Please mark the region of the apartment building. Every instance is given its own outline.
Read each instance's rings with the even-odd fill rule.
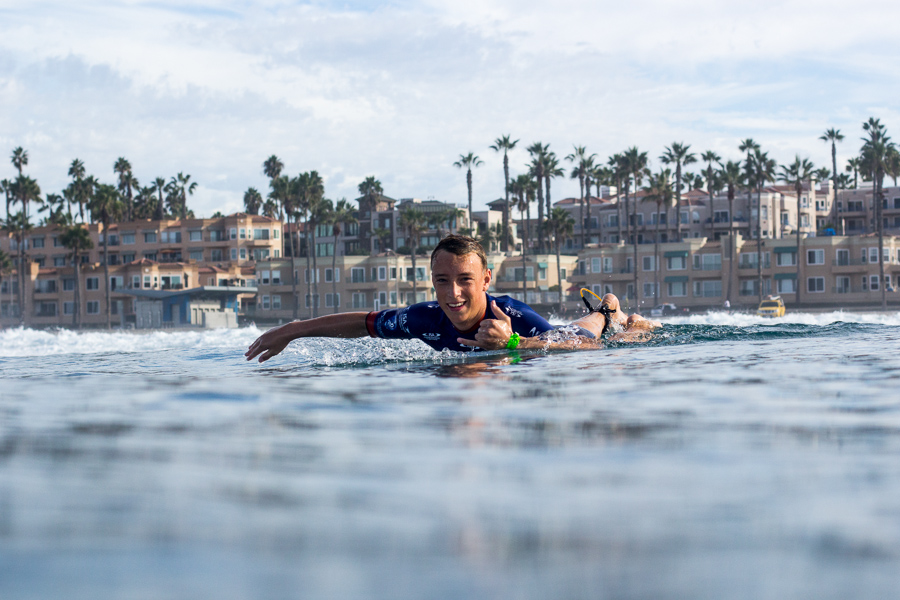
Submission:
[[[52,227],[38,227],[30,230],[24,239],[25,262],[23,294],[18,294],[20,282],[16,274],[7,275],[0,284],[0,325],[16,325],[23,316],[25,325],[41,327],[71,324],[75,318],[75,289],[80,289],[80,321],[87,327],[106,325],[106,288],[110,290],[110,309],[115,326],[135,323],[134,298],[128,290],[177,290],[200,286],[253,286],[254,261],[280,257],[282,252],[281,223],[270,218],[239,213],[223,218],[129,222],[112,224],[106,233],[100,224],[86,225],[94,247],[80,256],[80,280],[76,287],[75,272],[68,250],[62,246],[59,229]],[[0,236],[0,248],[18,261],[20,247],[15,235],[4,231]],[[104,235],[108,246],[108,281],[104,266]],[[253,294],[245,294],[240,297],[241,304],[252,304]],[[20,296],[25,305],[19,307]]]
[[[795,239],[762,239],[757,252],[757,242],[738,235],[732,239],[726,236],[716,240],[693,238],[684,241],[660,244],[658,256],[650,244],[638,245],[636,261],[633,246],[621,244],[590,247],[580,252],[578,266],[570,278],[574,288],[586,287],[598,294],[615,293],[634,310],[666,302],[697,309],[721,307],[727,299],[733,307],[751,307],[756,305],[760,292],[760,272],[762,295],[780,294],[789,306],[797,301],[799,287],[800,305],[810,308],[836,306],[865,308],[880,305],[882,285],[889,291],[889,303],[900,305],[900,295],[895,292],[900,274],[900,237],[886,236],[884,246],[885,278],[881,282],[879,273],[877,236],[830,236],[802,239],[799,255]],[[800,280],[796,279],[799,260]]]
[[[417,256],[415,269],[410,256],[390,252],[371,256],[343,256],[336,259],[318,260],[316,268],[307,270],[305,259],[295,261],[296,292],[299,299],[298,318],[341,312],[378,310],[405,306],[418,302],[434,300],[429,256]],[[560,284],[555,255],[535,255],[524,258],[488,253],[488,266],[494,275],[490,293],[523,299],[536,308],[554,309],[559,300]],[[283,260],[257,262],[255,278],[258,288],[256,306],[246,314],[260,321],[286,321],[294,318],[293,305],[294,284],[291,278],[291,262]],[[567,275],[577,266],[578,257],[562,255],[560,260],[562,287],[565,293]]]
[[[605,198],[591,198],[584,224],[586,244],[632,242],[636,238],[638,244],[653,243],[658,236],[661,243],[677,241],[676,207],[659,207],[645,191],[640,190],[626,198],[622,195]],[[813,235],[834,223],[834,197],[832,183],[828,181],[820,185],[804,185],[801,191],[799,213],[796,192],[792,186],[776,185],[764,187],[759,195],[762,237],[776,239],[794,235],[798,227],[802,235]],[[757,193],[738,193],[731,202],[725,192],[714,197],[711,204],[707,192],[697,189],[682,192],[682,205],[680,215],[682,239],[708,238],[714,240],[726,235],[732,230],[747,239],[755,239],[757,234]],[[582,231],[580,199],[568,198],[554,204],[570,212],[575,223],[575,232],[569,243],[570,250],[580,248]],[[631,238],[625,239],[629,223],[631,227]]]
[[[840,190],[837,195],[834,212],[834,228],[839,235],[856,235],[876,232],[874,193],[871,182],[864,182],[859,189],[847,190]],[[883,188],[882,213],[883,224],[885,232],[894,235],[900,235],[900,187],[893,186]]]

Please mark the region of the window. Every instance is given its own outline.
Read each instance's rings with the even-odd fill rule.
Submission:
[[[694,280],[694,297],[718,297],[722,295],[722,284],[721,280]]]
[[[784,294],[795,293],[795,279],[781,279],[776,281],[776,289],[779,294]]]
[[[727,210],[718,210],[714,212],[714,223],[729,223],[729,214]]]
[[[281,301],[281,295],[272,295],[271,300],[271,305],[273,310],[277,310],[281,309],[282,306]]]
[[[63,302],[63,315],[73,315],[75,311],[75,303],[70,301],[65,301],[67,302]]]
[[[847,266],[850,264],[849,255],[849,250],[843,249],[837,249],[836,252],[836,257],[835,264],[838,266]]]
[[[135,254],[133,253],[124,253],[122,256],[122,262],[123,264],[127,264],[135,261]]]
[[[151,276],[146,274],[143,278],[143,287],[146,288],[150,288],[152,287]]]
[[[687,282],[667,282],[667,293],[669,297],[683,297],[687,296]]]
[[[351,283],[361,283],[365,282],[365,269],[360,267],[353,267],[351,270]]]
[[[377,274],[379,282],[380,281],[385,281],[387,278],[387,267],[383,266],[379,266],[378,269]]]
[[[40,302],[36,304],[35,309],[36,316],[41,317],[53,317],[57,316],[58,307],[56,302]]]
[[[870,279],[869,284],[869,291],[875,291],[879,290],[879,275],[871,275],[869,279]]]
[[[820,265],[824,264],[824,249],[817,249],[815,250],[807,250],[807,265]]]
[[[64,256],[57,256],[53,257],[53,266],[56,267],[61,267],[66,266],[66,257]]]
[[[601,257],[591,257],[591,273],[602,273],[601,264]]]
[[[846,276],[841,276],[836,278],[836,283],[835,292],[840,294],[841,293],[850,293],[851,289],[850,278]]]
[[[57,290],[57,284],[56,280],[45,280],[39,279],[34,281],[34,291],[37,293],[55,293]]]
[[[157,259],[157,254],[154,252],[146,252],[148,253],[143,253],[143,258],[152,261],[156,261]]]
[[[246,248],[240,248],[239,254],[240,256],[240,260],[246,260],[247,258],[247,252]]]
[[[239,235],[240,239],[246,239],[246,228],[240,228],[239,233],[240,231]]]
[[[701,270],[705,271],[716,270],[721,270],[721,254],[695,254],[693,258],[694,266],[693,264],[695,270]]]
[[[99,277],[86,277],[86,290],[99,290]]]
[[[390,305],[392,306],[396,306],[398,302],[397,293],[396,291],[391,291],[390,294]]]
[[[389,280],[393,281],[397,279],[397,267],[391,267],[389,271]]]
[[[157,233],[155,232],[144,232],[143,234],[144,242],[147,243],[156,243],[157,241]]]
[[[603,272],[607,273],[611,273],[613,270],[612,263],[613,265],[612,257],[603,257]]]
[[[334,243],[316,243],[316,257],[329,257],[334,255]]]
[[[232,241],[233,240],[237,239],[237,229],[233,227],[229,229],[229,237]]]
[[[656,271],[655,264],[655,256],[643,256],[642,259],[642,271]]]
[[[174,231],[165,231],[161,232],[161,241],[164,243],[181,243],[181,232],[173,230]]]
[[[667,258],[667,270],[686,270],[686,256],[674,256]]]
[[[122,245],[130,245],[135,244],[135,233],[131,232],[132,233],[122,233]]]
[[[781,267],[786,266],[796,266],[796,252],[780,252],[776,254],[776,265]]]
[[[680,214],[680,220],[682,224],[689,224],[689,215],[687,211],[682,211]]]
[[[875,264],[873,263],[878,263],[878,248],[876,247],[872,247],[874,248],[869,248],[869,262]]]
[[[252,239],[259,240],[269,240],[269,229],[262,229],[256,228],[258,229],[254,229],[254,238]]]
[[[93,300],[95,301],[88,301],[86,304],[86,311],[88,315],[95,315],[100,313],[99,301]]]
[[[546,280],[547,278],[547,271],[546,267],[543,267],[539,265],[538,272],[538,280]]]
[[[122,276],[110,276],[110,280],[109,287],[110,290],[115,290],[124,287],[124,280]]]
[[[325,293],[325,303],[326,307],[340,307],[340,293],[334,293],[336,294],[329,293]]]
[[[258,272],[258,278],[261,284],[270,284],[270,270],[262,270]]]
[[[221,249],[212,249],[210,252],[210,260],[213,262],[221,262],[223,259],[223,254]]]
[[[42,237],[34,237],[36,238],[32,238],[32,248],[36,249],[39,248],[44,248],[44,238]]]
[[[643,283],[643,294],[645,298],[653,298],[657,297],[656,290],[656,282]]]
[[[812,293],[819,293],[824,292],[825,283],[824,277],[808,277],[807,280],[807,292]]]
[[[354,292],[352,298],[352,307],[358,309],[367,308],[367,301],[365,292]]]
[[[261,298],[262,309],[266,310],[270,309],[271,305],[271,297],[268,295],[263,295]]]
[[[193,230],[189,232],[189,241],[194,242],[198,242],[202,241],[202,230]]]
[[[274,285],[279,285],[282,283],[280,270],[272,270],[271,273],[271,283]]]
[[[231,260],[237,260],[238,258],[238,249],[236,248],[231,248],[231,253],[230,251],[231,256]]]

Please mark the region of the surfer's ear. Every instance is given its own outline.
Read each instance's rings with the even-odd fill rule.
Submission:
[[[484,273],[484,292],[488,289],[492,280],[492,270],[489,268],[485,268]]]

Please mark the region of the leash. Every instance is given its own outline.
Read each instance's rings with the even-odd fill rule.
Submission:
[[[580,292],[581,298],[590,313],[598,312],[605,317],[605,323],[601,333],[601,337],[606,334],[611,322],[610,316],[618,310],[612,309],[599,305],[596,307],[592,306],[589,300],[585,296],[585,292],[589,293],[602,303],[602,299],[597,294],[586,288],[581,288]]]

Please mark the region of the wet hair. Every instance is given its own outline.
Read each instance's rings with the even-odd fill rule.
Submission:
[[[458,256],[463,256],[473,253],[477,255],[481,262],[483,268],[487,270],[487,260],[485,252],[482,246],[478,241],[471,237],[457,234],[450,234],[442,239],[434,249],[431,255],[431,263],[433,267],[435,257],[439,251],[445,251]]]

